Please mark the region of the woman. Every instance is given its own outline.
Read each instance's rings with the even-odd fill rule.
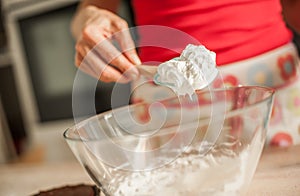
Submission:
[[[300,120],[294,117],[300,115],[300,85],[298,73],[298,57],[296,47],[292,42],[293,36],[292,31],[286,27],[286,23],[297,32],[300,32],[300,2],[296,0],[267,0],[263,1],[255,0],[227,0],[203,1],[189,0],[185,1],[177,0],[151,1],[135,0],[131,2],[134,13],[138,36],[139,55],[137,54],[134,43],[128,30],[128,24],[116,14],[119,2],[118,0],[83,0],[72,23],[72,32],[77,41],[76,50],[76,65],[89,74],[105,82],[126,82],[137,79],[139,74],[135,66],[142,63],[157,64],[177,56],[187,43],[202,44],[217,54],[217,64],[226,85],[265,85],[276,88],[277,92],[268,140],[269,144],[286,145],[300,143]],[[169,94],[154,95],[159,91],[152,92],[140,90],[135,91],[134,100],[146,100],[155,97],[165,97]],[[85,61],[83,60],[96,44],[93,54]],[[114,45],[109,39],[114,39],[118,46]],[[221,82],[215,81],[214,86],[218,87]]]

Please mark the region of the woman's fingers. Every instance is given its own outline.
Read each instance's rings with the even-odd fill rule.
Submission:
[[[139,73],[137,69],[134,66],[109,40],[104,40],[95,47],[95,51],[108,63],[114,66],[120,71],[125,74],[126,74],[126,76],[132,79],[136,79],[138,77]]]
[[[126,83],[130,81],[130,78],[116,69],[114,67],[110,66],[102,60],[96,52],[92,51],[90,51],[86,56],[85,58],[88,64],[92,66],[95,73],[98,74],[98,78],[102,81],[107,82],[115,82]]]
[[[85,29],[83,36],[83,39],[87,41],[89,45],[94,45],[96,46],[92,49],[96,52],[97,52],[102,59],[109,64],[113,65],[123,73],[126,72],[127,77],[130,77],[131,79],[135,79],[138,77],[139,73],[132,62],[119,50],[116,47],[113,43],[118,44],[119,40],[114,41],[114,36],[107,31],[102,29],[100,29],[96,26],[92,25]],[[119,32],[115,34],[119,34],[121,32]],[[134,45],[130,47],[134,47]],[[130,70],[127,72],[125,71]]]
[[[76,64],[84,62],[84,70],[90,74],[93,72],[93,77],[101,72],[100,79],[104,81],[111,81],[128,82],[128,79],[135,79],[140,75],[134,65],[141,63],[136,52],[134,43],[129,32],[128,26],[125,20],[122,19],[116,15],[106,10],[101,9],[97,9],[93,10],[92,14],[83,28],[81,36],[78,41],[76,46],[76,50],[78,54],[76,58]]]
[[[129,29],[125,29],[114,34],[114,38],[116,39],[120,46],[121,50],[127,59],[129,59],[129,61],[135,65],[140,65],[141,63],[141,62],[137,54],[134,42],[130,33]]]
[[[80,69],[93,77],[105,82],[116,82],[125,83],[129,82],[129,78],[126,77],[120,72],[114,68],[108,65],[99,57],[97,53],[90,49],[88,45],[83,42],[79,42],[76,46],[77,53],[76,54],[76,64]]]
[[[90,67],[86,65],[84,65],[83,60],[83,58],[81,54],[80,53],[76,53],[75,60],[75,64],[79,66],[76,66],[82,71],[90,75],[95,78],[97,78],[97,76],[91,68],[92,67]]]
[[[97,50],[103,59],[107,62],[119,68],[123,72],[126,70],[130,69],[134,70],[134,65],[141,64],[140,60],[135,50],[135,45],[130,34],[127,23],[126,21],[115,15],[106,11],[102,11],[107,18],[96,19],[93,22],[93,24],[86,26],[83,31],[83,36],[86,41],[91,45],[96,45]]]

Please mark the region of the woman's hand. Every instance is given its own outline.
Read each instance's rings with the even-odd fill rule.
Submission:
[[[76,55],[75,64],[83,71],[105,82],[119,82],[124,83],[128,82],[132,79],[136,79],[138,77],[139,73],[134,65],[141,64],[140,60],[135,49],[135,46],[129,31],[127,22],[123,19],[111,12],[110,11],[93,6],[87,6],[80,9],[74,19],[72,25],[72,30],[73,34],[77,40],[76,47]]]

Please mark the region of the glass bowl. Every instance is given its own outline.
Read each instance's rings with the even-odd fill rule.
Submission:
[[[151,103],[140,103],[116,109],[94,116],[75,125],[65,131],[64,136],[72,151],[92,179],[106,195],[188,195],[241,195],[247,190],[254,173],[263,148],[273,102],[274,91],[268,88],[255,86],[242,86],[196,92],[192,97],[176,97]]]

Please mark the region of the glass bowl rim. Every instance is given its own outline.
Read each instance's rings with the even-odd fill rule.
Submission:
[[[219,91],[231,91],[235,89],[243,89],[241,88],[248,89],[258,89],[262,91],[269,92],[269,96],[263,99],[245,107],[245,108],[236,109],[232,111],[230,111],[226,114],[230,114],[239,113],[240,110],[248,110],[267,101],[268,100],[273,99],[275,93],[275,89],[270,87],[253,85],[238,85],[240,86],[229,87],[219,88],[207,90],[202,90],[197,92],[202,93],[206,93],[212,91],[216,92]],[[100,118],[110,113],[111,113],[112,110],[107,110],[109,111],[106,111],[90,117],[86,119],[79,122],[80,123],[75,124],[68,128],[63,132],[63,135],[64,139],[71,141],[82,141],[82,137],[69,137],[67,133],[74,129],[78,125],[83,124],[95,118]],[[127,107],[132,107],[145,103],[141,102],[143,103],[139,103],[123,106],[119,108],[114,109],[112,109],[116,111],[121,110]],[[164,99],[158,101],[162,101],[174,99],[175,97]],[[87,140],[90,141],[95,141],[93,140]]]

